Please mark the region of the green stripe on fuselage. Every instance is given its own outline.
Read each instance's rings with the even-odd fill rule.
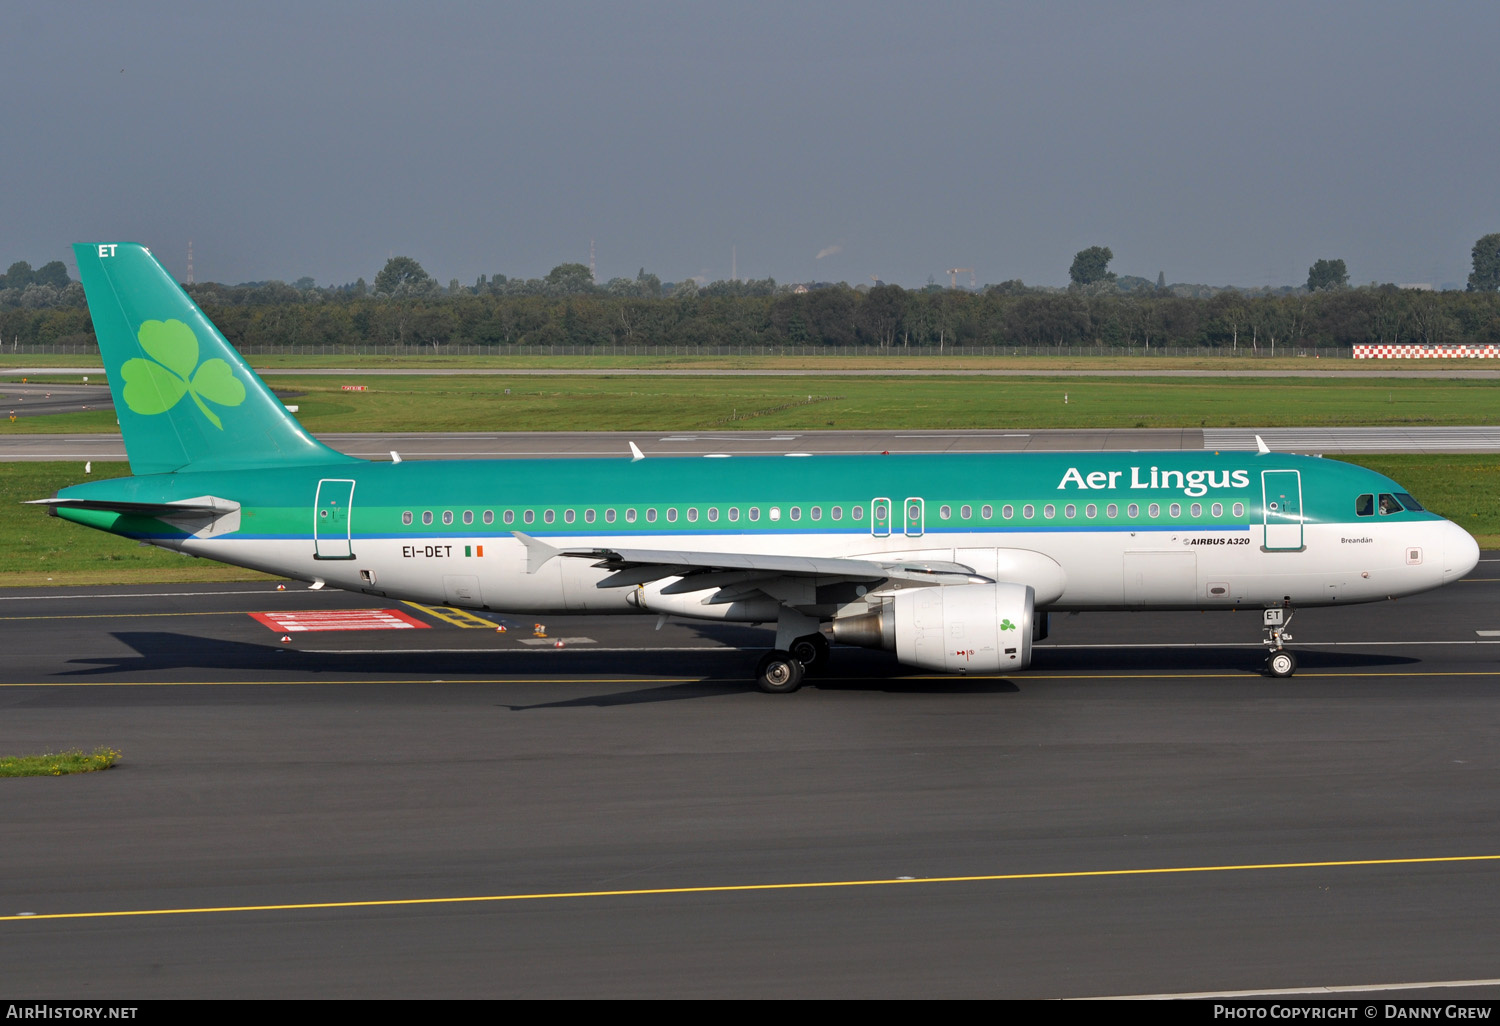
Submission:
[[[355,480],[351,503],[353,532],[360,536],[503,536],[517,530],[540,536],[872,533],[872,500],[890,500],[889,534],[907,534],[904,502],[922,499],[922,534],[958,531],[1231,528],[1262,522],[1262,470],[1300,470],[1302,515],[1306,524],[1354,522],[1355,499],[1359,494],[1402,491],[1391,479],[1351,464],[1283,454],[1253,456],[1194,452],[778,457],[511,460],[338,464],[234,472],[183,472],[92,482],[62,490],[59,497],[166,503],[208,495],[242,504],[241,537],[306,537],[312,534],[312,512],[320,480]],[[168,537],[182,533],[154,519],[60,509],[64,518],[126,535]],[[1439,519],[1430,513],[1395,514],[1408,519]],[[730,507],[741,511],[738,521],[727,520]],[[494,523],[483,524],[484,511],[494,512]],[[696,522],[686,520],[689,508],[699,511]],[[708,509],[718,509],[719,520],[709,522]],[[625,510],[637,510],[635,521],[626,521]]]

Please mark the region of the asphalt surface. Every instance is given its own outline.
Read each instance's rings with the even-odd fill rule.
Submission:
[[[1282,429],[1100,429],[1015,431],[958,431],[680,432],[342,433],[318,436],[334,449],[367,459],[388,460],[395,451],[404,459],[461,459],[626,456],[633,441],[649,456],[698,456],[716,453],[743,455],[785,454],[972,453],[1035,451],[1140,451],[1198,449],[1255,451],[1257,433],[1276,451],[1335,455],[1377,452],[1464,453],[1500,452],[1500,426],[1499,427]],[[126,456],[119,436],[31,434],[0,437],[0,461],[122,461]]]
[[[1500,987],[1500,637],[1500,554],[1488,553],[1467,582],[1400,602],[1298,613],[1291,627],[1302,668],[1290,681],[1263,677],[1255,613],[1057,616],[1030,672],[1005,679],[935,677],[905,670],[880,653],[836,647],[830,672],[790,697],[756,694],[748,675],[768,630],[633,618],[552,618],[540,639],[527,618],[505,618],[505,634],[472,617],[289,585],[125,587],[0,593],[0,754],[110,745],[125,753],[116,770],[79,776],[0,780],[5,856],[0,882],[0,991],[16,998],[565,996],[1067,997],[1360,987],[1388,997],[1496,998]],[[247,614],[395,608],[426,628],[284,633]]]

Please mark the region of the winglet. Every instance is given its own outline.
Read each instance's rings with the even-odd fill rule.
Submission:
[[[1258,454],[1269,454],[1271,451],[1260,435],[1256,434],[1254,437],[1258,448]]]
[[[632,454],[632,462],[636,462],[645,458],[643,453],[633,441],[629,441],[628,444]]]
[[[527,574],[534,574],[553,557],[560,554],[560,550],[522,532],[516,531],[512,535],[525,546],[527,554]]]

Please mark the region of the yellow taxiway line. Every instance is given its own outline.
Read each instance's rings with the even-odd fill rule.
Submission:
[[[1241,864],[1203,866],[1092,870],[850,880],[545,892],[450,897],[214,906],[178,908],[0,915],[0,922],[71,919],[90,919],[223,913],[384,908],[577,899],[763,892],[970,883],[987,883],[1204,874],[1231,872],[1454,864],[1500,861],[1500,854],[1481,855]]]

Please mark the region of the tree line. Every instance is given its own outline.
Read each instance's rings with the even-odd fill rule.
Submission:
[[[409,257],[393,257],[373,281],[319,288],[309,277],[296,282],[200,283],[183,287],[237,346],[370,345],[440,348],[448,344],[555,346],[873,346],[891,349],[1007,346],[1149,350],[1164,346],[1272,352],[1282,348],[1343,347],[1366,343],[1439,345],[1500,343],[1500,233],[1478,240],[1468,291],[1435,292],[1386,285],[1349,288],[1343,260],[1320,260],[1310,268],[1307,288],[1271,290],[1215,289],[1116,276],[1106,270],[1113,253],[1101,246],[1079,252],[1066,289],[1029,287],[1016,280],[975,290],[819,283],[793,287],[768,280],[666,283],[642,269],[635,278],[614,278],[600,286],[582,264],[561,264],[540,280],[481,275],[471,287],[452,280],[445,289]],[[81,288],[58,261],[33,271],[26,263],[13,264],[0,283],[0,339],[9,351],[25,345],[92,343],[93,334]]]

